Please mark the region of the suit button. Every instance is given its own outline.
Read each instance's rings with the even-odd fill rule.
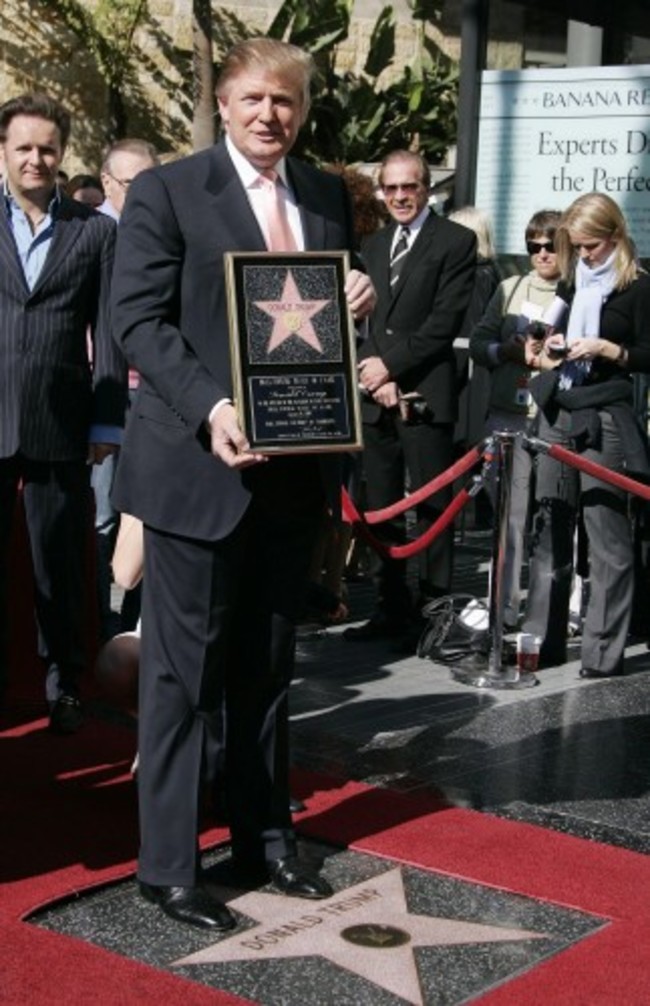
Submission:
[[[386,334],[389,335],[393,335],[393,330],[391,329],[386,329]]]

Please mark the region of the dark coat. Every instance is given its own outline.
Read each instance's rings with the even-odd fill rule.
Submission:
[[[28,458],[44,461],[83,460],[87,455],[90,424],[122,426],[126,399],[126,370],[123,358],[111,337],[109,321],[109,293],[115,241],[115,222],[64,195],[58,208],[52,241],[42,271],[32,292],[28,289],[3,201],[0,210],[0,457],[9,458],[19,450]],[[92,341],[92,367],[88,355],[88,336]]]
[[[472,294],[476,264],[476,237],[470,230],[431,213],[405,259],[398,282],[391,292],[389,282],[389,260],[395,226],[388,227],[367,238],[362,247],[363,259],[378,294],[378,302],[371,320],[370,335],[361,348],[360,358],[379,355],[403,393],[418,391],[426,400],[436,423],[453,423],[457,417],[457,393],[456,364],[453,343],[460,330]],[[378,420],[380,407],[373,402],[365,400],[362,407],[364,421],[371,422]]]
[[[266,251],[264,238],[224,143],[187,158],[140,174],[132,185],[120,226],[115,269],[113,309],[115,336],[128,359],[144,378],[128,424],[119,464],[113,498],[118,509],[133,513],[158,530],[213,542],[227,536],[238,523],[251,500],[245,477],[211,455],[205,422],[214,404],[232,392],[224,253],[234,251]],[[307,250],[340,250],[354,247],[350,206],[341,179],[288,157],[287,166],[289,180],[299,206]],[[338,494],[340,462],[328,457],[320,462],[327,490]]]

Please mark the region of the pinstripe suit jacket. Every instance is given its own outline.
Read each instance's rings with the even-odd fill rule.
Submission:
[[[5,199],[0,199],[0,458],[12,457],[19,450],[30,459],[47,461],[82,460],[87,456],[89,430],[91,423],[122,426],[126,399],[125,361],[111,338],[109,319],[109,299],[116,227],[112,220],[67,197],[62,197],[51,243],[41,274],[32,292],[28,288],[8,220]],[[92,339],[93,364],[91,369],[88,353],[88,333]]]

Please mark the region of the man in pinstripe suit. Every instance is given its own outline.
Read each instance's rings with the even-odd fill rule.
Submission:
[[[89,500],[89,466],[117,448],[127,392],[124,360],[112,341],[108,323],[108,299],[115,238],[115,222],[62,194],[57,188],[57,175],[70,131],[70,117],[63,107],[45,95],[29,94],[12,99],[0,107],[0,162],[4,178],[0,195],[0,675],[7,673],[7,556],[18,487],[21,482],[34,569],[40,653],[47,669],[46,692],[52,730],[73,733],[82,723],[78,683],[84,664],[84,576]],[[88,336],[92,341],[92,368],[88,357]]]

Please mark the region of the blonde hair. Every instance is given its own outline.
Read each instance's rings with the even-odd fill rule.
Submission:
[[[577,232],[594,240],[610,240],[616,243],[614,266],[616,277],[616,289],[621,290],[627,288],[637,277],[639,272],[634,245],[629,233],[624,215],[615,201],[603,193],[592,192],[576,199],[564,212],[556,232],[555,241],[559,267],[563,278],[570,281],[573,279],[577,260],[576,252],[572,245],[571,232]]]
[[[310,92],[311,82],[315,72],[315,64],[311,55],[293,44],[266,37],[254,37],[235,44],[227,53],[222,64],[216,87],[216,93],[219,98],[225,97],[232,81],[243,73],[255,70],[270,74],[295,86],[302,96],[302,112],[306,116],[310,103]]]
[[[490,218],[486,211],[474,206],[464,206],[448,215],[448,219],[461,225],[473,231],[477,237],[477,255],[485,259],[493,259],[496,255],[494,243],[493,230]]]

